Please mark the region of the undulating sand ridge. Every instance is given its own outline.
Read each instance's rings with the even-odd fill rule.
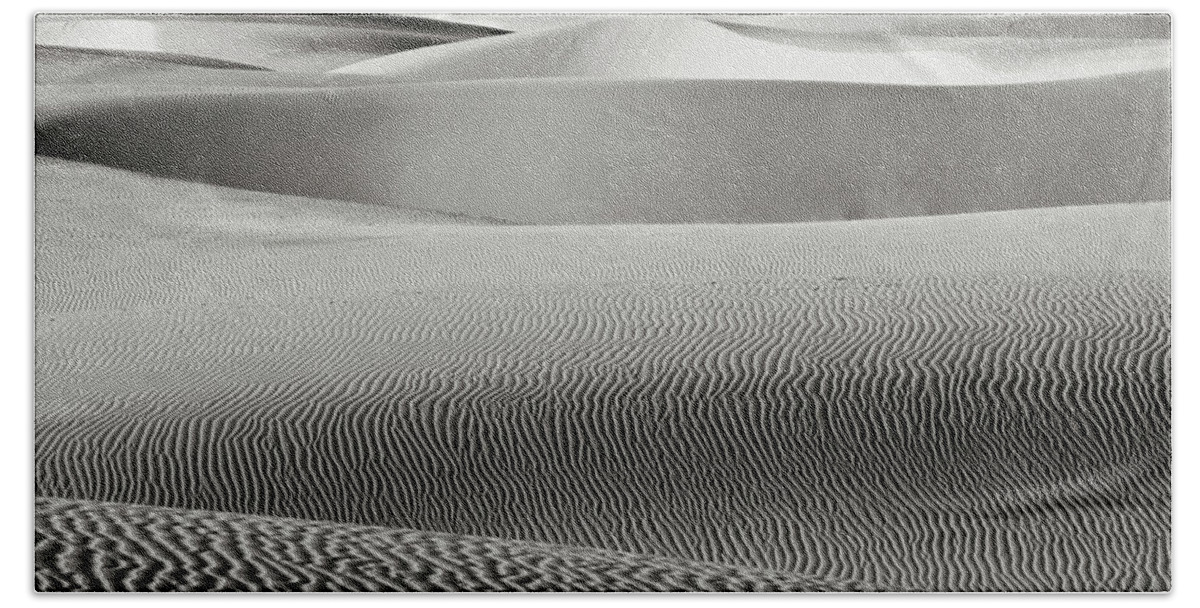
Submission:
[[[831,281],[837,277],[885,281],[890,278],[1130,274],[1162,271],[1170,262],[1170,205],[1165,203],[1110,205],[866,221],[759,225],[639,225],[476,228],[429,225],[440,218],[388,207],[278,196],[158,178],[88,164],[38,158],[36,176],[37,309],[50,315],[204,304],[215,306],[305,298],[332,301],[358,297],[381,298],[404,292],[589,285],[769,284],[778,277]],[[322,269],[325,275],[297,271],[310,266]]]
[[[276,303],[224,314],[196,310],[73,319],[38,327],[47,345],[75,335],[76,343],[38,353],[43,374],[74,378],[82,390],[41,391],[36,462],[38,494],[385,525],[587,546],[859,580],[889,588],[1022,590],[1164,588],[1169,510],[1169,327],[1166,279],[1116,277],[1100,281],[1053,279],[872,284],[855,281],[782,288],[606,289],[399,295],[382,302]],[[123,370],[140,389],[107,394],[97,367]]]
[[[501,33],[495,29],[424,19],[393,20],[392,28],[370,21],[369,15],[356,20],[352,16],[322,15],[258,18],[236,15],[70,15],[40,14],[35,23],[35,42],[39,44],[121,52],[151,52],[204,57],[214,60],[254,65],[281,71],[321,72],[366,59],[430,45],[442,44]]]
[[[412,14],[377,13],[163,13],[163,14],[138,14],[136,18],[157,21],[176,21],[180,20],[198,22],[251,22],[332,27],[347,27],[359,29],[381,29],[396,32],[420,33],[433,37],[440,37],[450,41],[482,36],[505,34],[511,30],[478,25],[451,19],[434,19]]]
[[[1171,35],[1171,19],[1169,14],[1161,13],[1124,14],[1102,13],[939,13],[914,14],[894,13],[802,13],[748,14],[728,13],[716,14],[694,13],[690,17],[788,29],[804,32],[846,35],[882,32],[901,36],[969,37],[1068,38],[1169,39]],[[612,13],[506,14],[443,13],[424,16],[440,20],[522,32],[574,25],[597,19],[612,18]],[[666,13],[660,16],[681,15]]]
[[[390,237],[346,238],[359,226],[378,231],[385,218],[366,216],[325,237],[317,200],[295,225],[314,235],[282,246],[235,226],[196,221],[237,199],[188,216],[187,185],[133,175],[126,197],[52,196],[67,183],[105,193],[117,171],[49,160],[41,164],[80,178],[47,180],[38,226],[70,227],[39,243],[36,454],[38,495],[312,519],[534,541],[794,573],[891,589],[1165,589],[1169,573],[1169,207],[1163,204],[1114,205],[877,221],[778,225],[550,227],[430,226],[393,218]],[[180,210],[137,211],[147,192],[174,192]]]
[[[1171,38],[1171,16],[1164,13],[1119,14],[1113,13],[1048,13],[937,13],[915,14],[893,13],[861,13],[734,14],[704,15],[723,21],[818,33],[853,34],[885,32],[893,35],[974,38],[1002,37],[1059,39],[1066,38],[1167,39]]]
[[[772,81],[683,80],[657,81],[520,80],[155,96],[61,108],[38,117],[36,146],[39,154],[88,161],[152,174],[254,190],[409,207],[523,223],[774,222],[873,218],[1169,199],[1170,72],[1153,71],[1099,78],[997,87],[923,87]]]
[[[400,82],[540,78],[642,79],[646,78],[771,79],[919,85],[959,85],[1014,84],[1170,68],[1170,41],[1143,40],[1133,44],[1101,44],[1084,46],[1069,38],[1061,48],[1043,38],[1035,53],[1014,44],[943,41],[927,38],[911,43],[895,37],[896,46],[886,52],[851,45],[794,44],[778,44],[761,36],[741,36],[738,28],[686,16],[653,17],[596,19],[556,28],[472,40],[369,59],[333,71],[386,77]]]
[[[127,103],[132,99],[169,93],[178,95],[247,92],[284,88],[312,88],[358,86],[369,83],[362,76],[283,72],[232,66],[227,62],[200,57],[148,52],[109,51],[47,45],[36,45],[35,50],[35,117],[40,117],[60,114],[81,107],[93,107],[99,103]]]
[[[1158,38],[1070,37],[991,36],[983,37],[908,35],[885,30],[854,32],[827,32],[754,24],[716,16],[705,20],[740,35],[769,42],[827,51],[903,54],[907,52],[938,51],[963,54],[981,67],[1001,71],[1011,71],[1015,67],[1027,75],[1034,62],[1054,64],[1098,62],[1102,64],[1090,67],[1104,69],[1105,53],[1115,53],[1132,47],[1169,48],[1169,41]],[[1071,70],[1059,73],[1062,78],[1080,77],[1079,65],[1073,65]],[[1109,69],[1118,69],[1123,64],[1121,59],[1107,61]]]
[[[423,225],[435,224],[445,228],[461,224],[494,224],[487,220],[398,207],[282,195],[236,189],[195,182],[160,178],[98,165],[38,157],[35,161],[35,186],[41,203],[35,211],[38,244],[45,253],[72,251],[74,256],[85,255],[88,248],[103,250],[105,243],[119,248],[123,242],[136,252],[150,238],[158,247],[169,248],[175,239],[186,240],[185,247],[204,241],[224,248],[231,240],[245,246],[259,247],[292,242],[348,240],[398,236],[397,229],[418,229]],[[90,203],[69,203],[82,195],[91,198]]]
[[[48,44],[35,46],[35,52],[40,54],[40,61],[45,62],[55,60],[45,55],[49,53],[56,53],[60,56],[73,53],[97,55],[108,58],[126,59],[134,61],[151,62],[157,61],[189,66],[220,69],[265,70],[269,69],[261,66],[186,54],[151,51],[136,51],[80,48]]]
[[[801,575],[593,549],[521,542],[513,540],[225,513],[39,498],[35,512],[36,586],[43,591],[520,591],[598,592],[697,591],[719,592],[824,591],[863,591],[862,585]]]

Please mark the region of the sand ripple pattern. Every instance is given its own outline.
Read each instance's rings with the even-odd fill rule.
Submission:
[[[45,399],[36,422],[38,495],[301,518],[546,542],[856,581],[890,590],[1163,590],[1169,581],[1169,278],[1152,274],[1140,276],[875,280],[845,279],[787,285],[685,286],[524,289],[414,295],[375,302],[276,305],[229,327],[202,317],[146,318],[137,333],[95,333],[44,363],[58,377],[104,375],[88,366],[144,371],[157,389]],[[191,364],[153,371],[163,356]]]
[[[224,513],[170,509],[121,504],[39,499],[35,517],[36,588],[45,591],[449,591],[706,591],[710,592],[833,591],[862,590],[860,585],[789,574],[599,550],[517,542],[509,540]]]

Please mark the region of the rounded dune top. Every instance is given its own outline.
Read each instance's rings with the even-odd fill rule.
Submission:
[[[1003,84],[1090,77],[1165,68],[1170,66],[1170,41],[1137,39],[1082,45],[1076,39],[1041,39],[1034,45],[997,44],[995,40],[903,36],[882,30],[873,34],[787,30],[785,35],[765,36],[752,27],[689,16],[650,16],[611,17],[413,50],[365,60],[332,71],[336,73],[370,75],[394,81],[456,81],[527,78],[800,80],[920,85],[962,85]]]

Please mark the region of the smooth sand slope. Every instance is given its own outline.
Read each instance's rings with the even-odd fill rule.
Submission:
[[[1169,538],[1169,212],[1164,204],[1113,205],[849,223],[723,226],[495,227],[416,225],[397,219],[388,238],[325,234],[314,219],[310,237],[282,241],[136,209],[147,196],[109,197],[105,182],[115,171],[45,160],[39,169],[82,174],[40,183],[54,226],[87,225],[80,213],[128,218],[129,232],[107,237],[99,229],[38,239],[37,490],[43,496],[246,513],[538,542],[783,572],[886,589],[1165,589]],[[80,280],[78,251],[104,251],[109,239],[114,253]],[[129,188],[166,188],[167,181],[138,177]]]
[[[43,68],[47,64],[86,63],[89,55],[94,56],[92,63],[102,64],[109,63],[110,69],[118,70],[132,63],[143,69],[148,68],[153,69],[155,62],[207,68],[264,71],[268,69],[255,65],[235,62],[195,55],[154,51],[142,51],[83,48],[48,44],[42,45],[35,45],[35,51],[42,54],[37,59],[35,65],[40,63]]]
[[[763,14],[724,14],[703,16],[712,20],[741,23],[817,33],[846,34],[883,34],[911,36],[990,38],[995,37],[1060,39],[1067,38],[1156,39],[1168,40],[1171,36],[1171,16],[1164,13],[1081,13],[954,13],[924,14],[885,13]],[[446,20],[455,20],[460,17],[468,22],[476,23],[469,15],[449,15]]]
[[[363,76],[270,71],[196,57],[157,53],[118,52],[39,45],[35,50],[35,117],[58,116],[81,107],[92,107],[105,102],[124,104],[133,98],[158,96],[163,94],[186,95],[224,93],[241,93],[289,88],[318,88],[368,85]]]
[[[711,21],[732,22],[781,28],[803,32],[846,35],[863,33],[908,36],[925,36],[1049,38],[1117,38],[1126,40],[1140,38],[1169,39],[1171,35],[1170,15],[1161,13],[1126,14],[1086,13],[966,13],[914,14],[892,13],[783,13],[779,14],[693,14],[689,16]],[[441,13],[421,16],[449,22],[471,24],[519,32],[548,29],[578,24],[597,19],[612,18],[611,14],[596,13],[546,14],[501,14]]]
[[[709,18],[709,22],[745,37],[812,50],[848,53],[900,55],[910,70],[925,63],[927,74],[936,69],[937,64],[924,54],[949,54],[964,73],[961,77],[966,82],[1002,79],[1050,80],[1057,78],[1078,78],[1089,74],[1112,73],[1163,66],[1162,61],[1170,61],[1170,40],[1158,38],[999,36],[976,37],[957,36],[904,35],[888,31],[832,32],[742,22],[735,16]]]
[[[881,84],[938,85],[1012,84],[1169,68],[1171,59],[1169,40],[1140,40],[1124,44],[1108,43],[1083,46],[1073,39],[1057,45],[1043,39],[1032,49],[1025,45],[993,41],[920,39],[912,44],[905,38],[890,38],[897,45],[888,52],[857,45],[851,36],[842,44],[796,44],[801,38],[793,35],[788,44],[778,44],[764,36],[743,36],[740,28],[687,16],[649,16],[635,19],[621,18],[598,19],[560,27],[479,39],[374,58],[339,68],[335,72],[385,76],[400,82],[573,77],[633,79],[655,78],[752,79],[810,80]]]
[[[124,53],[187,56],[281,71],[320,72],[371,58],[420,47],[500,34],[503,30],[437,20],[361,15],[70,15],[41,14],[36,19],[35,44]]]
[[[775,591],[863,591],[860,585],[792,574],[585,548],[549,545],[502,539],[223,513],[39,498],[35,520],[37,578],[39,589],[70,591],[436,591],[710,591],[770,592]]]
[[[1024,208],[1169,199],[1170,119],[1169,71],[1153,71],[1117,76],[998,87],[930,87],[772,81],[682,80],[659,81],[529,80],[165,95],[68,107],[43,113],[36,126],[38,154],[99,163],[148,173],[261,191],[407,207],[535,224],[634,222],[771,222],[877,218]]]

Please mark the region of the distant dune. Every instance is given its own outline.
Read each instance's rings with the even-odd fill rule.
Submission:
[[[39,154],[94,162],[159,175],[254,190],[408,207],[527,223],[687,222],[774,222],[872,218],[985,211],[1039,206],[1169,199],[1170,72],[1154,71],[1120,76],[997,87],[920,87],[774,81],[679,80],[665,81],[504,81],[162,96],[73,107],[38,120],[36,146]]]
[[[43,63],[54,62],[54,58],[49,57],[44,54],[58,54],[57,59],[64,59],[70,55],[83,55],[88,54],[102,56],[107,58],[124,59],[134,62],[142,62],[149,63],[157,61],[189,66],[220,69],[261,70],[267,69],[260,66],[216,59],[207,57],[165,52],[77,48],[68,46],[44,45],[38,45],[35,49],[43,54]]]
[[[745,23],[733,16],[729,19],[718,17],[707,21],[743,36],[774,43],[821,51],[900,56],[907,70],[927,74],[934,70],[935,75],[949,76],[935,71],[940,62],[932,60],[940,53],[952,57],[965,82],[992,80],[1046,80],[1083,77],[1089,74],[1114,73],[1165,66],[1169,63],[1170,42],[1157,38],[999,36],[926,36],[869,30],[860,32],[829,32]]]
[[[263,15],[256,18],[238,15],[72,15],[42,14],[36,19],[35,42],[39,44],[116,52],[161,53],[199,57],[284,71],[320,72],[368,58],[431,45],[502,33],[497,29],[416,18],[387,20],[386,17],[319,15]]]
[[[1147,41],[1137,44],[1106,44],[1064,52],[1044,47],[1034,60],[1020,59],[1020,46],[1001,44],[974,44],[965,49],[955,48],[955,42],[908,44],[898,38],[899,52],[880,53],[850,45],[795,44],[776,44],[765,37],[740,36],[745,27],[723,26],[701,19],[682,17],[650,17],[635,19],[599,19],[571,25],[410,51],[368,60],[334,70],[335,73],[353,73],[386,76],[402,82],[475,80],[515,78],[681,78],[810,80],[883,84],[971,85],[1010,84],[1170,68],[1170,47],[1167,41]]]
[[[704,16],[716,20],[751,24],[802,31],[838,34],[871,33],[884,33],[888,35],[979,38],[996,37],[1061,39],[1068,38],[1154,39],[1169,40],[1171,36],[1171,17],[1164,13],[994,13],[970,13],[906,14],[902,13],[744,14],[725,14]],[[461,18],[474,23],[469,15],[448,15],[447,19]]]
[[[1076,13],[940,13],[936,14],[870,13],[736,13],[714,14],[692,13],[662,13],[657,16],[681,16],[767,26],[814,33],[849,34],[869,32],[904,36],[1013,37],[1072,38],[1169,39],[1171,32],[1170,16],[1162,13]],[[492,13],[443,13],[422,15],[444,21],[477,25],[521,32],[560,27],[614,17],[611,13],[514,14]],[[654,13],[636,18],[654,18]]]

